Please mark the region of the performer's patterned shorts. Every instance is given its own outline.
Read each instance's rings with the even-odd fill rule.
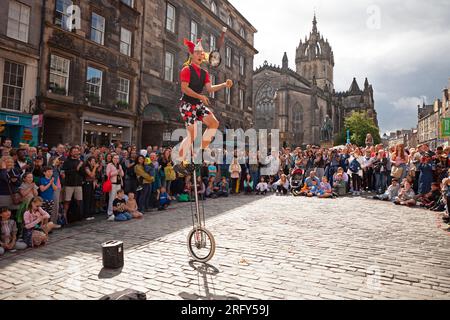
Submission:
[[[189,103],[184,101],[180,101],[179,105],[179,109],[182,117],[186,125],[191,125],[195,123],[195,121],[203,121],[203,118],[208,115],[212,113],[206,106],[202,103],[195,105]]]

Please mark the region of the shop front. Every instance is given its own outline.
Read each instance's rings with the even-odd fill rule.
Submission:
[[[97,114],[93,114],[85,112],[82,119],[82,141],[87,144],[99,146],[100,145],[109,146],[110,144],[119,142],[125,144],[131,144],[132,140],[134,124],[132,120],[105,116]]]
[[[2,142],[7,138],[11,138],[13,147],[19,147],[19,143],[25,143],[34,146],[38,145],[39,137],[39,129],[32,126],[32,115],[26,114],[17,113],[5,111],[0,111],[0,135]]]
[[[173,131],[180,128],[184,128],[179,115],[178,109],[175,108],[165,107],[153,104],[149,104],[144,110],[141,119],[141,123],[142,127],[141,132],[141,145],[144,149],[148,146],[173,146],[175,142],[171,141]]]

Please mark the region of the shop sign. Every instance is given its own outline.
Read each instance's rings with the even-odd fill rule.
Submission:
[[[441,120],[441,137],[450,137],[450,118],[444,118],[442,119]]]
[[[6,122],[9,123],[15,124],[19,124],[20,120],[20,118],[18,117],[12,116],[8,116],[7,114],[6,118]]]
[[[39,115],[33,115],[32,118],[32,127],[34,128],[38,127],[42,127],[43,121],[43,115],[41,114]]]
[[[33,136],[32,132],[30,128],[25,128],[23,132],[22,140],[25,141],[29,141],[33,140]]]

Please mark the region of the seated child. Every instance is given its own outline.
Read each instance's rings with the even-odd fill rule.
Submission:
[[[287,193],[289,189],[289,182],[286,175],[285,174],[281,174],[280,178],[274,185],[276,188],[276,194],[277,196],[282,194],[287,195]]]
[[[221,181],[219,182],[217,187],[215,187],[216,192],[218,197],[228,197],[229,195],[229,184],[226,178],[227,177],[222,177]]]
[[[143,217],[143,215],[142,213],[138,211],[138,207],[137,202],[135,198],[135,194],[133,192],[129,192],[128,194],[128,198],[126,201],[127,210],[131,215],[134,218],[138,219]]]
[[[333,182],[335,181],[338,179],[338,175],[341,175],[344,182],[345,188],[345,193],[348,193],[349,189],[349,176],[344,170],[342,167],[339,167],[333,177]],[[334,187],[334,183],[333,183],[333,187]],[[338,192],[335,193],[339,194]],[[346,194],[341,194],[344,195]]]
[[[184,194],[188,194],[190,196],[193,189],[193,186],[191,180],[191,176],[189,175],[185,177],[185,181],[183,191]]]
[[[411,184],[407,179],[404,183],[404,187],[400,189],[398,196],[395,198],[394,203],[398,205],[414,206],[416,203],[414,190],[411,188]]]
[[[132,215],[127,211],[126,201],[124,198],[124,191],[122,190],[118,190],[117,193],[116,197],[113,201],[113,212],[115,219],[113,220],[118,221],[125,221],[130,220],[132,219]]]
[[[308,197],[312,197],[317,195],[320,194],[320,187],[317,182],[318,181],[314,179],[312,180],[311,181],[312,185],[311,186],[309,189],[307,194],[305,195]],[[306,186],[306,183],[305,184]]]
[[[17,242],[17,225],[15,221],[11,219],[11,211],[6,207],[0,208],[0,216],[1,220],[0,222],[1,226],[0,233],[0,255],[4,255],[5,251],[9,251],[13,252],[16,250],[22,250],[27,248],[27,244],[21,241]]]
[[[256,195],[265,195],[267,193],[268,189],[268,185],[265,181],[264,176],[260,177],[260,182],[257,184],[256,189]]]
[[[276,191],[276,186],[274,186],[275,180],[276,179],[272,176],[270,176],[269,179],[268,186],[268,190],[269,192],[273,192]]]
[[[218,197],[217,191],[219,188],[214,184],[215,178],[213,177],[209,177],[208,179],[208,183],[205,192],[205,196],[214,199]]]
[[[431,186],[431,191],[426,194],[416,196],[416,199],[418,203],[421,207],[425,207],[429,209],[431,208],[437,203],[441,196],[440,184],[436,182],[433,182]]]
[[[28,210],[24,214],[24,226],[23,235],[25,243],[30,247],[38,246],[42,244],[46,244],[48,240],[48,235],[50,231],[55,228],[59,228],[53,222],[49,221],[50,217],[49,213],[48,213],[41,208],[43,202],[42,198],[38,197],[34,197],[30,202],[28,206]]]
[[[333,185],[333,189],[334,193],[338,196],[342,196],[346,195],[347,191],[347,187],[342,173],[338,172],[335,176]]]
[[[378,200],[390,201],[394,201],[398,195],[400,188],[400,184],[398,183],[398,179],[392,179],[391,185],[388,188],[383,194],[373,196],[373,199]]]
[[[322,177],[322,181],[320,184],[320,188],[318,192],[318,197],[321,198],[329,198],[333,197],[332,190],[330,183],[328,182],[328,178],[325,176]]]
[[[304,183],[300,191],[300,194],[298,195],[303,196],[307,196],[310,190],[310,187],[305,183]]]
[[[246,195],[248,195],[252,193],[253,191],[253,182],[250,174],[247,174],[246,179],[244,181],[244,190]]]
[[[170,204],[171,203],[170,198],[167,192],[165,187],[161,187],[161,188],[158,192],[157,198],[159,202],[159,206],[158,210],[166,210]]]
[[[198,197],[200,200],[204,200],[205,199],[206,191],[206,187],[201,176],[198,176],[197,179],[197,191]],[[216,177],[210,177],[214,179]]]

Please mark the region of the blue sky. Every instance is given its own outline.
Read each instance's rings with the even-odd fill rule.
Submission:
[[[336,91],[343,91],[348,89],[354,76],[362,88],[366,76],[374,88],[375,104],[382,133],[398,129],[415,127],[417,123],[417,104],[423,101],[430,104],[437,98],[442,99],[442,90],[449,85],[450,69],[450,0],[421,1],[417,0],[348,0],[344,1],[322,0],[304,0],[300,1],[284,0],[271,1],[265,0],[229,0],[233,5],[249,20],[258,31],[255,36],[255,46],[259,53],[255,58],[255,68],[266,60],[270,63],[280,65],[284,51],[288,52],[289,66],[295,70],[295,50],[300,40],[311,31],[314,11],[316,12],[319,32],[327,39],[333,48],[335,59],[335,74],[334,83]]]

